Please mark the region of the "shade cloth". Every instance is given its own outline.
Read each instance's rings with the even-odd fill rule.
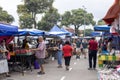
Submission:
[[[101,36],[101,32],[91,32],[91,36]]]
[[[66,32],[63,32],[59,27],[55,25],[56,26],[52,26],[54,27],[48,32],[49,34],[60,35],[65,35],[70,33]]]
[[[27,36],[25,35],[34,36],[42,36],[46,33],[44,31],[36,29],[20,29],[19,28],[18,33],[17,35],[22,36]]]
[[[110,32],[110,26],[106,25],[96,25],[95,27],[94,25],[94,30],[97,31],[105,31]]]
[[[0,23],[0,36],[10,36],[16,34],[18,31],[18,27],[13,25],[4,24]]]

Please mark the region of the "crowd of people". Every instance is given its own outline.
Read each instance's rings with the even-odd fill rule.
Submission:
[[[62,58],[64,58],[64,63],[66,67],[67,72],[69,69],[71,58],[71,56],[75,55],[76,57],[76,59],[80,59],[83,54],[84,58],[84,59],[88,59],[88,65],[89,63],[88,70],[96,70],[97,56],[97,54],[100,49],[108,51],[111,51],[112,49],[112,40],[111,38],[107,40],[105,39],[106,40],[101,40],[101,39],[98,41],[97,42],[93,36],[89,41],[85,39],[79,39],[81,38],[75,39],[71,40],[73,41],[68,40],[64,41],[60,39],[60,40],[57,41],[54,45],[51,43],[54,48],[55,52],[55,55],[54,56],[52,55],[54,57],[56,57],[58,66],[56,67],[61,68],[63,68],[63,65]],[[38,36],[37,43],[39,44],[37,44],[35,49],[31,49],[35,56],[36,61],[37,61],[40,66],[40,70],[39,70],[38,74],[45,74],[44,64],[46,56],[46,50],[49,49],[50,46],[46,45],[44,38],[41,35],[39,38]],[[5,46],[6,45],[4,39],[3,41],[3,45],[1,41],[0,50],[0,57],[6,56],[5,54],[4,56],[5,52],[9,52]],[[29,47],[28,42],[26,36],[25,39],[23,41],[22,48],[29,49]],[[6,73],[8,77],[8,75],[10,74]],[[49,51],[48,54],[50,53]]]

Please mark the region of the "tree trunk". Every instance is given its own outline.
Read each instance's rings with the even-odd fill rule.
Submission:
[[[75,27],[75,33],[78,37],[78,29],[76,25],[74,25]]]
[[[36,19],[36,13],[32,13],[32,18],[34,22],[33,23],[33,28],[37,29],[36,28],[36,24],[37,26],[36,22],[35,17]]]
[[[74,24],[75,28],[75,35],[76,33],[78,37],[80,32],[79,31],[79,26],[75,25]]]

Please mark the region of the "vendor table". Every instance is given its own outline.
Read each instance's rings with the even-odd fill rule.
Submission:
[[[17,54],[15,55],[18,60],[15,60],[20,62],[20,65],[18,65],[21,69],[20,68],[20,73],[21,71],[24,76],[24,72],[28,67],[32,72],[32,61],[33,53],[29,50],[17,50],[15,53]],[[26,66],[26,62],[27,64],[29,66]]]
[[[119,62],[120,61],[120,57],[119,56],[109,55],[101,55],[99,56],[98,57],[98,65],[99,67],[103,67],[105,60],[106,62],[105,66],[106,65],[109,67],[113,65],[114,65],[115,62]]]

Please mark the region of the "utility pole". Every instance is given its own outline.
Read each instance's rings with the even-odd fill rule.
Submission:
[[[82,37],[85,37],[85,22],[86,24],[85,17],[85,12],[84,14],[84,36]],[[84,5],[82,6],[84,11],[86,10],[85,6]]]

